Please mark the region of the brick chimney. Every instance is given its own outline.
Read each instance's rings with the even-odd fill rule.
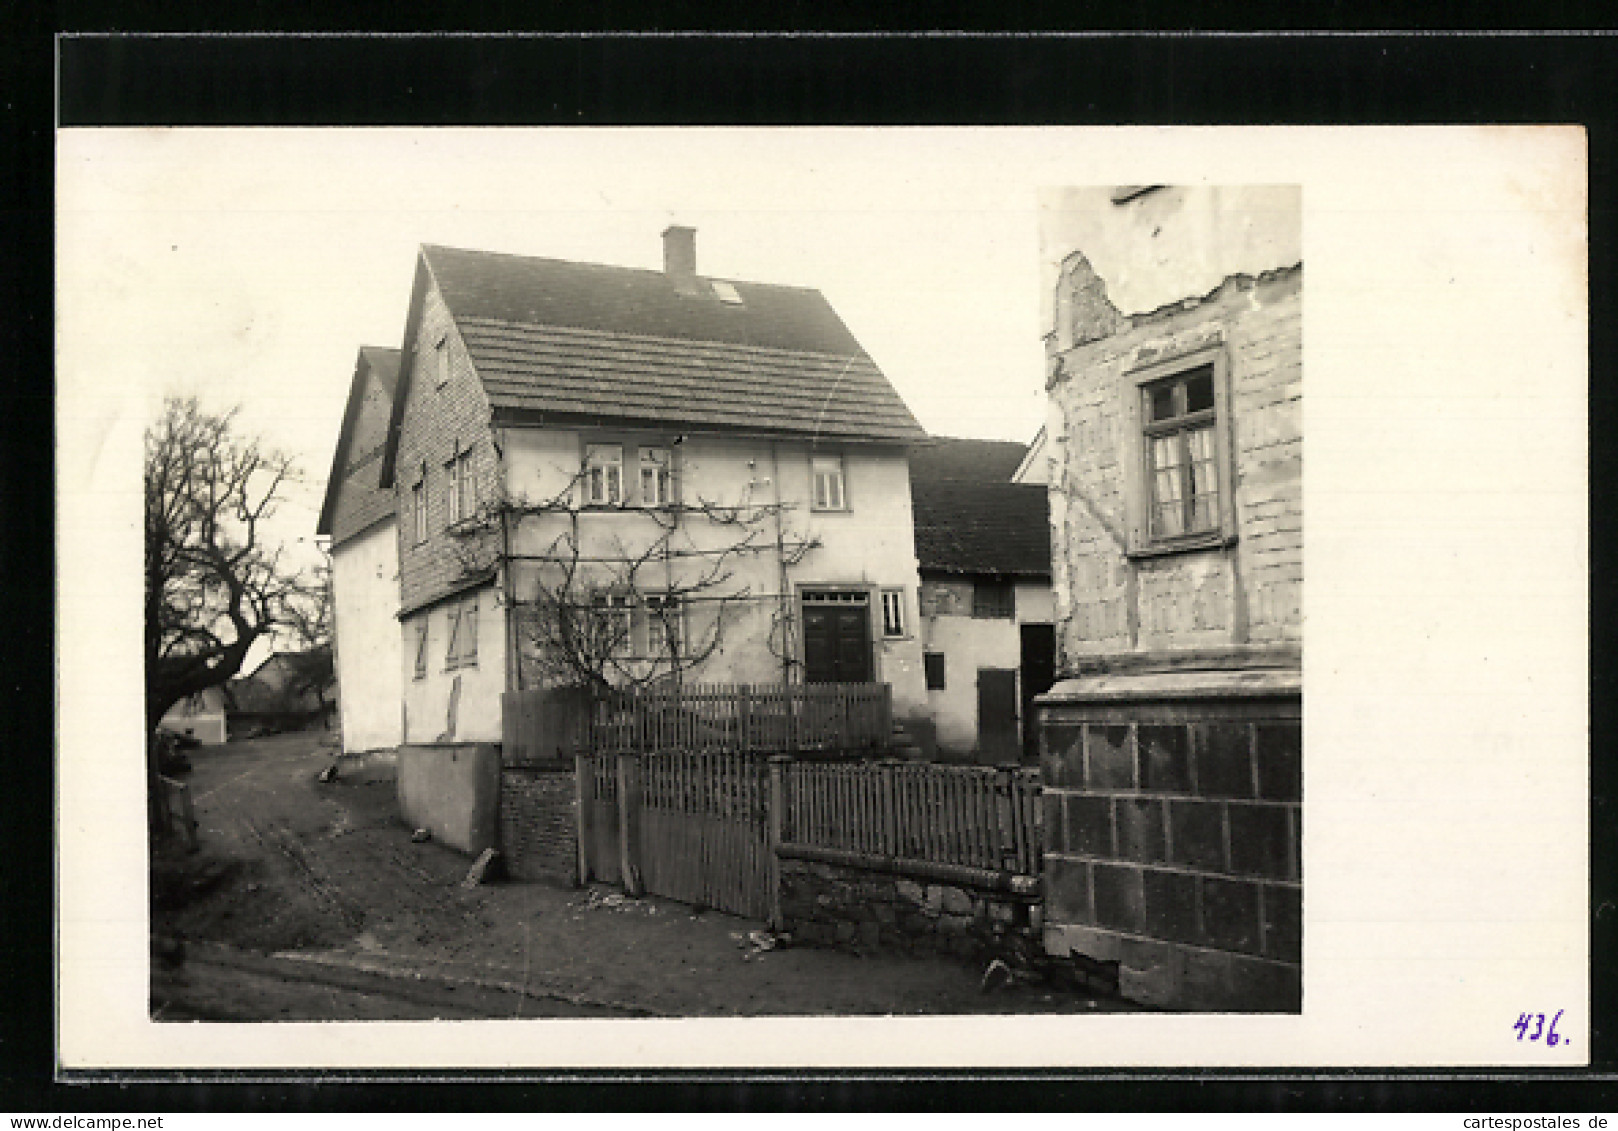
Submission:
[[[695,228],[677,225],[671,225],[662,232],[664,248],[664,268],[666,274],[680,283],[689,284],[694,282],[696,274]]]

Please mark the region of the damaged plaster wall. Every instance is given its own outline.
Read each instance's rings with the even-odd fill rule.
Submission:
[[[1047,341],[1050,413],[1047,425],[1052,462],[1053,581],[1057,604],[1059,671],[1070,672],[1079,659],[1119,653],[1297,644],[1301,633],[1302,537],[1301,372],[1302,280],[1298,213],[1281,207],[1296,188],[1163,189],[1115,206],[1104,189],[1064,190],[1052,197],[1074,209],[1054,230],[1087,236],[1087,243],[1062,254],[1053,304],[1055,323]],[[1228,431],[1236,529],[1226,545],[1210,551],[1151,556],[1131,544],[1130,479],[1144,476],[1134,399],[1140,395],[1132,374],[1145,366],[1208,354],[1222,352],[1229,369]],[[1184,264],[1166,262],[1159,245],[1173,234],[1187,245]],[[1151,309],[1128,314],[1112,299],[1115,287],[1130,296],[1130,305],[1157,302]],[[1220,275],[1205,291],[1182,289],[1207,283],[1213,270],[1233,264],[1258,270]],[[1114,282],[1092,264],[1129,262]],[[1221,227],[1217,210],[1234,202],[1258,211],[1235,210]],[[1127,260],[1130,243],[1146,246],[1139,261]]]

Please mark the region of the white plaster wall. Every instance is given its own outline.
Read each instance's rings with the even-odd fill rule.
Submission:
[[[1075,249],[1083,253],[1106,286],[1109,299],[1124,314],[1145,313],[1186,297],[1207,294],[1233,273],[1256,274],[1301,262],[1301,187],[1294,185],[1163,187],[1121,204],[1113,204],[1109,185],[1042,190],[1039,198],[1042,274],[1042,324],[1049,329],[1056,322],[1053,302],[1060,262]]]
[[[945,653],[945,689],[926,692],[928,710],[935,722],[939,747],[948,753],[967,754],[978,748],[978,706],[977,673],[979,668],[1017,669],[1020,665],[1020,633],[1016,620],[940,614],[926,621],[924,651]]]
[[[398,555],[395,522],[389,519],[334,548],[332,553],[336,662],[341,729],[344,751],[351,753],[396,747],[401,739],[399,707],[401,693],[399,624],[396,618],[399,598]]]
[[[727,580],[712,592],[747,593],[750,599],[726,607],[721,648],[694,675],[712,682],[774,682],[783,678],[782,660],[770,640],[775,604],[787,593],[796,619],[796,595],[806,586],[863,588],[870,591],[875,679],[892,684],[896,716],[923,709],[925,697],[915,620],[917,579],[907,464],[901,453],[848,447],[823,449],[843,455],[848,510],[840,512],[811,511],[810,445],[805,443],[693,433],[672,446],[676,434],[606,429],[510,430],[504,440],[508,492],[532,500],[555,498],[576,477],[585,443],[623,443],[626,477],[634,473],[634,445],[674,447],[685,506],[783,505],[779,535],[785,543],[819,542],[782,576],[775,515],[766,513],[744,528],[712,522],[706,515],[686,513],[670,547],[680,552],[714,551],[748,542],[752,549],[726,559]],[[637,552],[660,534],[653,516],[627,508],[585,512],[578,523],[582,557],[620,557]],[[554,515],[525,520],[514,542],[518,554],[545,554],[566,526],[566,517]],[[908,616],[905,637],[882,640],[878,591],[886,586],[904,589]],[[671,561],[663,578],[677,586],[690,583],[715,558],[688,555]],[[699,641],[712,628],[714,605],[693,605],[688,615],[688,637]],[[527,598],[537,584],[534,565],[524,564],[517,571],[518,599]],[[652,592],[660,586],[656,571],[638,573],[637,588]],[[609,580],[613,566],[597,565],[598,575]],[[791,652],[801,661],[801,642],[794,638]]]
[[[1015,586],[1015,608],[1017,623],[1054,623],[1054,600],[1051,585],[1046,582],[1018,581]]]
[[[505,689],[505,617],[498,584],[431,607],[394,624],[402,655],[398,668],[403,682],[404,742],[414,744],[438,742],[497,742],[502,740],[501,696]],[[475,595],[478,603],[477,662],[446,668],[450,607]],[[416,626],[425,618],[429,627],[426,672],[420,679],[415,676]],[[448,710],[458,682],[459,687],[453,728]]]

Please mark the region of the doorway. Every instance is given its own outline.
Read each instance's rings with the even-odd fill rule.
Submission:
[[[814,591],[802,593],[804,640],[805,681],[809,683],[870,683],[873,677],[870,630],[869,595],[862,591]]]
[[[1021,638],[1021,707],[1023,760],[1030,765],[1038,762],[1038,729],[1034,698],[1050,689],[1055,680],[1055,630],[1053,624],[1025,623],[1020,626]]]

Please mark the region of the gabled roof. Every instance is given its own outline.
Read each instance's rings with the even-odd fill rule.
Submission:
[[[381,487],[382,451],[386,443],[398,379],[400,356],[399,350],[365,345],[359,352],[316,532],[339,543],[395,511],[396,503],[392,491]],[[373,383],[384,402],[365,412],[368,389]],[[377,457],[354,464],[374,451]]]
[[[1028,446],[1018,442],[944,437],[928,437],[912,444],[909,451],[912,481],[963,480],[985,483],[1008,483],[1028,452]]]
[[[582,418],[719,428],[850,441],[907,442],[925,435],[897,393],[821,294],[813,289],[697,276],[682,278],[664,272],[424,245],[405,335],[408,352],[427,288],[436,287],[460,333],[494,411],[511,419]],[[395,408],[384,482],[389,482],[407,388],[401,388]]]
[[[913,448],[910,467],[915,546],[920,571],[1048,579],[1052,573],[1047,487],[1008,481],[1026,453],[1026,446],[1015,443],[934,437]]]

